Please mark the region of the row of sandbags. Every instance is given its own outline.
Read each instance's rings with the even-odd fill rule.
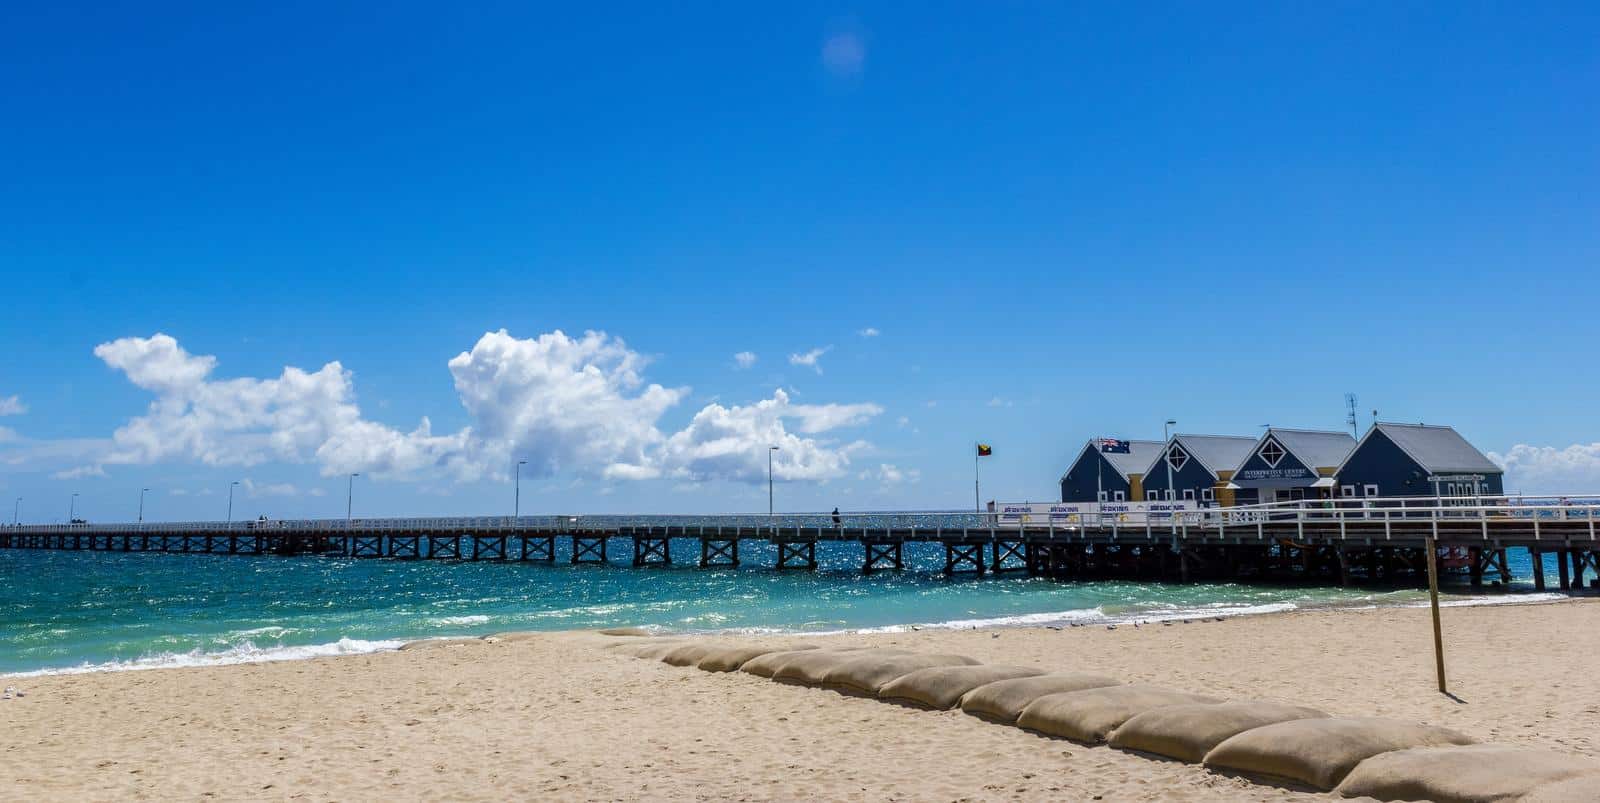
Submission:
[[[1049,735],[1203,764],[1210,768],[1296,783],[1353,797],[1473,803],[1524,801],[1550,803],[1600,800],[1600,761],[1525,747],[1476,744],[1468,736],[1449,729],[1389,719],[1332,717],[1315,708],[1262,701],[1229,701],[1081,672],[1048,673],[1029,667],[985,665],[962,655],[918,653],[898,648],[824,648],[809,644],[781,645],[669,639],[630,639],[609,648],[626,654],[709,671],[740,671],[782,682],[821,687],[939,710],[957,708],[972,715]]]

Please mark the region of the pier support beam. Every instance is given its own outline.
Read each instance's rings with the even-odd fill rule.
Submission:
[[[520,535],[520,559],[524,561],[533,561],[549,563],[553,563],[555,559],[555,539],[554,535],[538,536]]]
[[[793,569],[815,570],[818,566],[815,555],[816,541],[812,540],[774,542],[778,549],[778,560],[775,568],[780,570]]]
[[[503,560],[507,559],[507,536],[502,534],[493,536],[471,535],[472,543],[471,559],[476,560],[484,559]]]
[[[1544,574],[1543,557],[1542,550],[1536,547],[1530,547],[1529,550],[1535,588],[1536,591],[1546,591],[1546,583]]]
[[[634,551],[633,565],[637,567],[653,565],[671,565],[670,548],[670,540],[666,537],[657,537],[645,535],[634,535],[633,540]]]
[[[346,542],[344,552],[347,557],[381,557],[383,553],[383,535],[377,535],[365,536],[361,535],[351,535],[346,537]]]
[[[405,534],[401,535],[391,535],[388,540],[386,553],[388,557],[395,558],[416,559],[421,557],[421,536],[417,534]]]
[[[455,559],[459,560],[462,556],[461,542],[462,536],[458,534],[454,535],[437,535],[429,534],[428,540],[427,558],[432,559]]]
[[[724,538],[702,537],[700,541],[701,549],[699,564],[700,568],[723,567],[740,567],[739,548],[738,538]]]
[[[863,542],[865,556],[862,568],[863,573],[869,574],[878,569],[884,569],[903,570],[903,544],[899,541],[880,542],[870,541]]]
[[[1570,578],[1568,561],[1567,550],[1563,549],[1557,549],[1555,553],[1557,560],[1559,587],[1561,591],[1570,591],[1572,587]]]
[[[953,574],[970,572],[982,575],[986,570],[983,543],[962,544],[954,543],[945,543],[946,559],[945,574]]]
[[[998,540],[992,543],[990,567],[996,573],[1028,570],[1028,560],[1025,554],[1026,543],[1020,541]]]
[[[571,564],[591,563],[596,564],[604,564],[608,562],[607,547],[607,536],[603,534],[594,535],[572,534],[572,543]]]

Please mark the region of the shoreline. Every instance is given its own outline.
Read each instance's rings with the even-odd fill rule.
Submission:
[[[1105,615],[1100,607],[936,622],[915,622],[856,628],[810,631],[773,627],[679,630],[650,625],[644,627],[657,635],[722,638],[824,638],[840,636],[971,630],[1000,630],[1097,626],[1261,617],[1308,612],[1346,612],[1429,607],[1427,601],[1406,601],[1302,606],[1291,602],[1248,604],[1216,603],[1196,609]],[[163,653],[131,659],[0,673],[0,679],[20,679],[87,674],[153,671],[167,669],[244,665],[358,656],[399,650],[413,644],[512,635],[588,633],[594,629],[561,629],[553,630],[513,630],[479,634],[456,632],[418,638],[339,638],[336,642],[258,647],[248,641],[225,650],[210,652]],[[1553,604],[1586,598],[1587,594],[1511,589],[1498,592],[1441,596],[1441,608],[1455,608]],[[1373,590],[1373,595],[1405,593],[1414,589]]]
[[[1030,798],[1180,801],[1310,801],[1328,797],[1249,782],[1191,765],[1050,738],[955,711],[926,711],[735,673],[714,673],[639,659],[602,647],[619,639],[570,631],[422,641],[410,649],[315,660],[37,677],[26,683],[27,697],[0,703],[0,777],[21,797],[38,800],[221,798],[451,799],[1004,800]],[[1282,701],[1351,716],[1379,716],[1449,727],[1482,741],[1523,745],[1592,757],[1599,755],[1600,684],[1586,640],[1570,637],[1600,628],[1600,598],[1552,604],[1457,606],[1444,622],[1451,697],[1435,691],[1427,609],[1311,610],[1139,627],[1000,628],[815,636],[826,645],[894,647],[1051,671],[1078,670],[1226,699]],[[700,636],[708,640],[780,644],[794,639]]]

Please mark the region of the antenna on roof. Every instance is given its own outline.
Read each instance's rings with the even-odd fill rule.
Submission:
[[[1379,412],[1375,407],[1372,411],[1372,427],[1374,427],[1378,421]]]
[[[1345,393],[1345,402],[1347,410],[1347,424],[1351,427],[1353,437],[1359,437],[1357,411],[1357,396],[1353,393]]]

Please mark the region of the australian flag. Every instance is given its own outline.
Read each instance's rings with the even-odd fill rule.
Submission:
[[[1131,446],[1129,441],[1112,438],[1104,438],[1099,440],[1099,448],[1102,453],[1115,453],[1126,454],[1131,452]]]

